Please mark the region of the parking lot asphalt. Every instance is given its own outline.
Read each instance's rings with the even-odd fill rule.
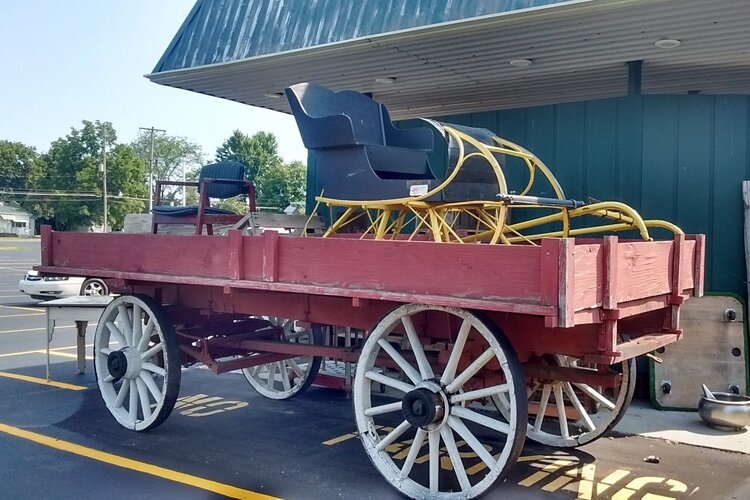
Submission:
[[[75,361],[75,328],[57,327],[53,344],[52,384],[45,381],[45,316],[38,304],[17,292],[17,281],[38,259],[38,241],[0,240],[0,498],[165,498],[196,499],[230,497],[247,498],[322,499],[334,498],[379,499],[401,498],[374,469],[356,437],[351,397],[345,392],[316,387],[288,401],[272,401],[255,394],[241,375],[231,373],[218,376],[196,366],[184,371],[177,407],[163,425],[146,433],[131,432],[117,425],[100,398],[89,360],[86,373],[77,375]],[[575,450],[558,450],[527,442],[519,462],[505,482],[484,498],[541,499],[597,498],[662,500],[669,498],[750,499],[749,456],[631,436],[614,434]],[[646,456],[659,456],[658,463],[643,462]],[[86,343],[91,344],[94,330],[90,326]]]

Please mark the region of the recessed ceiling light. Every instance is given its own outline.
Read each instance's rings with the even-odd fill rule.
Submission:
[[[264,96],[268,98],[275,99],[281,98],[284,95],[281,93],[264,93]]]
[[[375,82],[381,84],[391,84],[395,83],[396,79],[397,78],[391,77],[380,77],[375,79]]]
[[[533,60],[521,58],[519,59],[513,59],[509,61],[509,64],[516,67],[527,67],[531,65]]]
[[[664,49],[669,49],[677,47],[681,44],[681,41],[677,39],[666,38],[658,40],[654,43],[655,46]]]

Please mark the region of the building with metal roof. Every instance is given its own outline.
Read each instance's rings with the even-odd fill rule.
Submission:
[[[199,0],[148,78],[153,82],[288,113],[283,88],[307,80],[333,88],[368,92],[387,105],[394,118],[424,116],[488,128],[534,151],[552,168],[571,198],[621,199],[651,218],[671,219],[687,232],[708,234],[707,289],[744,293],[745,271],[743,244],[741,181],[750,175],[750,7],[745,1],[665,0],[365,0]]]

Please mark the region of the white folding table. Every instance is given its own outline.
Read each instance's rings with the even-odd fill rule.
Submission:
[[[38,305],[46,308],[47,328],[47,344],[46,379],[50,380],[50,345],[57,322],[75,322],[77,330],[77,350],[78,374],[84,373],[85,365],[85,339],[88,323],[98,321],[104,309],[114,297],[108,296],[78,296],[42,302]]]

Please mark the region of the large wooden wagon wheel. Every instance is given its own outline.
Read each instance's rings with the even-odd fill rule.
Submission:
[[[522,449],[527,419],[525,389],[521,366],[509,342],[495,326],[471,312],[457,308],[409,304],[397,308],[382,319],[367,337],[357,364],[354,385],[354,407],[358,430],[365,449],[379,472],[401,493],[414,498],[473,498],[490,489],[515,463]],[[507,394],[509,422],[501,421],[497,412],[484,410],[489,397]]]
[[[150,297],[139,295],[124,295],[114,299],[104,310],[97,326],[94,341],[94,364],[97,381],[101,395],[109,411],[122,426],[137,431],[144,431],[158,426],[170,415],[178,396],[181,374],[179,351],[173,327],[160,306]]]
[[[291,358],[243,369],[242,372],[250,384],[259,394],[271,399],[288,399],[304,391],[311,385],[318,373],[321,365],[321,357],[308,355]],[[260,317],[268,322],[268,329],[276,330],[279,338],[274,339],[288,342],[310,344],[323,344],[323,334],[320,328],[304,328],[297,326],[295,320],[277,317],[264,316]]]
[[[608,371],[616,375],[617,383],[612,387],[601,387],[583,383],[558,380],[547,380],[531,384],[527,389],[527,395],[530,402],[535,408],[529,411],[529,422],[526,435],[533,440],[546,445],[558,447],[577,447],[594,441],[613,428],[620,421],[631,402],[634,394],[636,377],[635,359],[631,359],[609,367]],[[596,373],[598,367],[594,364],[581,364],[576,358],[560,355],[555,355],[549,358],[554,365],[589,370]],[[507,417],[508,400],[502,393],[495,400],[503,414]]]

